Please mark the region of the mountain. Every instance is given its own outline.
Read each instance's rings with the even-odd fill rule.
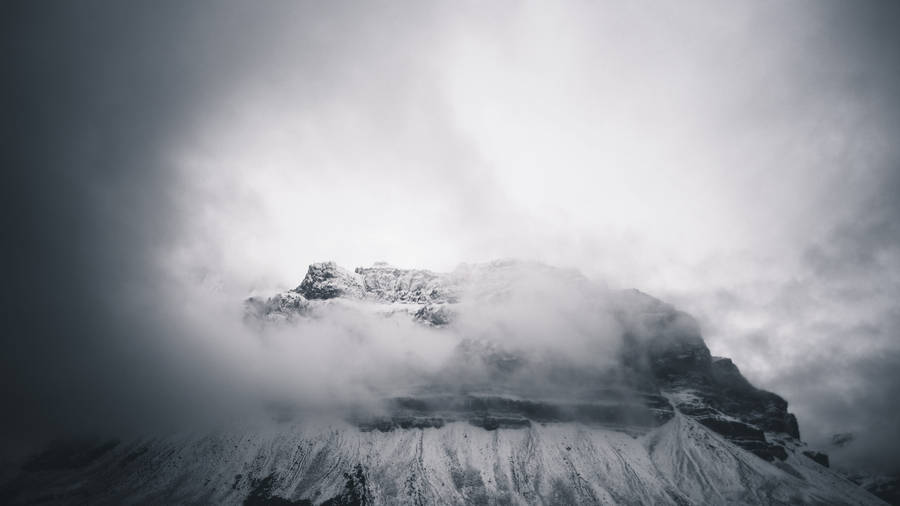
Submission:
[[[314,264],[296,289],[246,302],[245,322],[250,326],[288,328],[298,322],[324,320],[352,313],[332,311],[336,307],[375,318],[415,322],[418,327],[455,343],[437,367],[417,367],[399,384],[371,385],[372,402],[346,405],[337,417],[286,406],[268,418],[203,434],[185,434],[128,441],[61,443],[34,457],[0,493],[0,499],[12,504],[50,503],[353,504],[884,504],[881,500],[829,468],[827,455],[810,450],[800,438],[797,421],[781,396],[753,387],[730,358],[712,357],[692,316],[639,291],[609,289],[573,272],[530,262],[499,261],[461,266],[448,274],[382,265],[348,271],[333,263]]]
[[[857,484],[874,495],[893,505],[900,504],[900,475],[877,475],[865,474],[857,472],[848,472],[843,474],[851,481]]]

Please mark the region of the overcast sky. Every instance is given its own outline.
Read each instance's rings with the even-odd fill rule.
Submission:
[[[153,399],[151,407],[191,401],[180,386],[208,381],[190,368],[183,336],[163,305],[191,302],[183,287],[200,286],[235,298],[298,285],[311,261],[334,260],[349,268],[382,260],[400,266],[450,270],[460,263],[516,256],[574,268],[613,287],[635,287],[674,303],[698,317],[713,354],[730,356],[754,383],[788,398],[805,439],[823,445],[834,432],[854,431],[860,438],[843,457],[897,472],[900,461],[900,229],[900,8],[888,2],[450,2],[321,3],[8,2],[3,5],[4,263],[3,389],[15,413],[3,421],[7,440],[101,417],[144,418],[150,415],[132,406],[122,415],[124,399]]]

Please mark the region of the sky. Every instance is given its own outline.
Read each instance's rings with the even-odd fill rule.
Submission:
[[[697,317],[712,353],[731,357],[753,383],[784,396],[799,419],[802,437],[854,465],[900,472],[900,306],[900,57],[900,8],[889,2],[513,2],[266,2],[88,2],[5,2],[3,23],[4,259],[2,386],[14,413],[1,422],[9,445],[105,421],[125,427],[193,406],[203,394],[236,386],[205,372],[209,342],[232,346],[227,329],[204,327],[202,298],[212,293],[233,301],[298,285],[311,262],[333,260],[348,268],[380,262],[447,271],[462,263],[515,256],[573,269],[614,288],[635,287],[675,304]],[[858,440],[842,449],[828,447],[830,435],[853,431]]]

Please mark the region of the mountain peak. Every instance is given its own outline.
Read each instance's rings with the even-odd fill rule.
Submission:
[[[689,314],[638,290],[610,291],[589,281],[577,271],[559,269],[535,262],[506,259],[478,264],[463,264],[449,273],[395,267],[383,262],[349,271],[332,262],[313,263],[295,293],[281,294],[255,305],[257,317],[305,317],[322,300],[341,298],[370,303],[408,306],[406,313],[413,321],[454,332],[456,319],[474,311],[498,313],[500,327],[514,328],[521,322],[504,320],[508,302],[518,297],[526,299],[528,313],[512,311],[513,319],[543,311],[593,312],[614,323],[621,333],[620,344],[615,348],[612,369],[577,364],[545,347],[534,351],[518,340],[505,342],[494,333],[485,340],[462,339],[457,361],[449,363],[439,378],[432,378],[431,392],[444,388],[457,392],[459,385],[448,387],[459,375],[459,368],[468,369],[467,389],[522,396],[518,389],[535,382],[523,381],[520,371],[531,370],[531,375],[542,379],[542,386],[527,386],[525,394],[556,385],[556,391],[572,391],[573,385],[594,384],[590,392],[607,391],[589,402],[619,402],[607,396],[608,392],[630,390],[644,401],[647,411],[662,413],[662,423],[670,417],[673,409],[683,412],[742,447],[767,460],[786,458],[788,444],[783,441],[800,440],[796,419],[787,409],[787,402],[778,395],[753,387],[730,358],[711,356],[696,320]],[[440,402],[430,401],[431,408],[401,415],[433,418],[439,414],[449,420],[464,417]],[[549,404],[543,399],[534,399],[543,412],[564,413],[572,407],[560,408],[561,404],[583,400],[557,399]],[[505,416],[525,416],[516,409],[498,414]],[[609,333],[609,329],[585,329],[589,340],[592,332]],[[567,420],[570,415],[554,415]]]
[[[448,273],[399,268],[383,263],[347,270],[332,262],[313,263],[297,289],[247,302],[247,316],[260,330],[275,325],[279,336],[302,337],[303,345],[318,346],[316,339],[334,339],[334,324],[351,323],[354,347],[386,328],[391,347],[402,337],[435,338],[450,350],[436,366],[404,369],[399,390],[374,388],[378,378],[364,377],[370,400],[329,410],[327,417],[315,409],[281,405],[264,426],[234,427],[212,434],[51,448],[31,461],[11,487],[0,495],[14,504],[29,504],[50,496],[61,503],[99,503],[340,504],[654,504],[679,506],[706,504],[881,504],[878,499],[830,468],[828,457],[805,446],[784,398],[751,385],[730,358],[712,357],[695,318],[667,303],[636,290],[610,290],[575,272],[532,262],[502,260],[480,264],[464,264]],[[318,333],[323,320],[328,332]]]

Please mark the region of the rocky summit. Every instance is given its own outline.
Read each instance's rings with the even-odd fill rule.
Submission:
[[[786,460],[788,443],[800,440],[796,417],[788,412],[787,402],[776,394],[755,388],[745,379],[731,359],[711,356],[694,318],[640,291],[611,292],[595,286],[579,275],[523,262],[499,261],[482,265],[465,265],[447,275],[424,270],[395,268],[385,264],[348,271],[332,262],[311,265],[302,283],[292,291],[276,295],[264,301],[252,299],[248,302],[255,318],[291,318],[308,314],[315,302],[339,297],[410,306],[407,313],[424,325],[440,327],[452,324],[454,314],[465,310],[460,300],[467,295],[482,299],[500,296],[514,289],[517,280],[536,271],[569,279],[573,284],[595,289],[577,295],[597,298],[597,311],[605,311],[621,326],[623,342],[615,369],[603,372],[604,377],[584,378],[594,371],[583,371],[571,364],[559,363],[559,369],[575,373],[579,387],[584,379],[593,379],[594,388],[590,394],[561,402],[503,397],[515,386],[503,384],[517,371],[534,367],[528,350],[498,348],[493,341],[465,339],[458,347],[458,356],[447,368],[458,369],[462,363],[476,361],[491,374],[485,384],[466,384],[466,393],[449,396],[441,392],[439,380],[421,395],[387,401],[400,420],[418,416],[432,421],[474,413],[473,423],[482,424],[483,416],[525,426],[528,422],[562,422],[578,420],[613,422],[620,419],[635,424],[659,425],[671,419],[676,408],[739,446],[767,460]],[[381,421],[373,426],[394,427],[400,424]],[[492,390],[496,395],[472,394]],[[570,392],[575,385],[564,385]]]
[[[212,434],[193,434],[124,442],[84,443],[52,448],[32,459],[3,491],[3,502],[22,504],[48,499],[55,503],[349,504],[883,504],[881,500],[829,468],[828,456],[806,446],[784,398],[751,385],[731,358],[712,357],[694,317],[637,290],[612,290],[575,272],[529,262],[499,261],[461,266],[448,274],[379,264],[350,271],[330,262],[312,265],[296,289],[245,302],[247,324],[289,328],[298,321],[336,317],[327,308],[344,304],[349,310],[400,319],[453,340],[453,351],[436,367],[419,371],[400,391],[373,391],[371,402],[349,406],[330,420],[298,413],[274,418],[269,423],[235,427]]]

